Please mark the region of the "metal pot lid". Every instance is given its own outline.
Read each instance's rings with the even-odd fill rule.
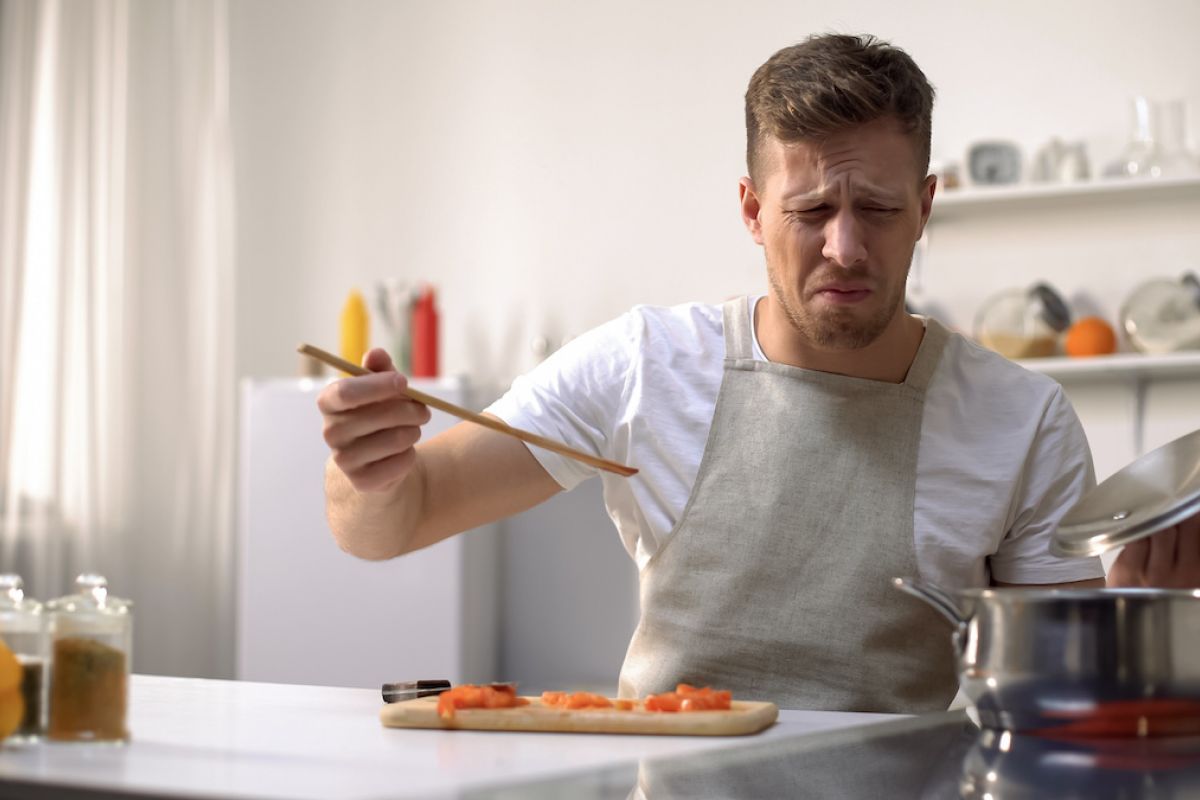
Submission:
[[[1065,516],[1052,537],[1051,551],[1054,555],[1073,557],[1094,556],[1150,535],[1200,513],[1200,429],[1144,455],[1112,475],[1083,497]]]

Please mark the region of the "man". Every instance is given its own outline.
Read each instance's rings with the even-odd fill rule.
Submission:
[[[641,696],[685,681],[729,688],[741,697],[770,699],[788,707],[909,712],[946,708],[957,687],[947,634],[929,609],[891,589],[889,577],[912,574],[948,587],[1026,584],[1104,586],[1099,560],[1054,558],[1047,543],[1061,516],[1095,483],[1085,434],[1059,386],[902,309],[909,263],[932,207],[937,179],[927,176],[933,89],[906,53],[872,38],[818,36],[774,55],[753,76],[746,97],[748,175],[739,184],[743,222],[766,256],[769,292],[715,306],[640,307],[576,340],[520,380],[488,411],[509,423],[641,469],[632,480],[604,475],[606,505],[641,573],[642,616],[621,673],[621,693]],[[319,399],[332,456],[327,471],[328,516],[340,546],[363,558],[391,558],[532,506],[596,473],[587,467],[474,425],[461,425],[416,448],[428,411],[399,394],[405,383],[378,349],[365,362],[377,374],[336,382]],[[1125,552],[1110,577],[1113,583],[1200,583],[1196,520]]]

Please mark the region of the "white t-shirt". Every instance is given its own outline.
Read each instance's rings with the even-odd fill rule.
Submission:
[[[955,333],[951,335],[926,393],[917,465],[914,529],[916,559],[924,579],[948,588],[983,587],[993,579],[1009,583],[1056,583],[1103,577],[1100,559],[1062,559],[1049,554],[1050,534],[1077,499],[1095,484],[1090,450],[1076,414],[1056,381],[1025,369]],[[530,451],[565,490],[598,473],[602,477],[606,507],[628,551],[641,570],[675,528],[697,476],[722,380],[725,348],[721,305],[687,304],[667,308],[641,306],[573,340],[515,383],[488,411],[509,424],[553,438],[582,451],[637,467],[640,473],[628,480],[533,446]],[[754,337],[754,358],[767,360]]]

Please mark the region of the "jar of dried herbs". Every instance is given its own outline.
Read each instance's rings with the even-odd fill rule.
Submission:
[[[127,720],[130,661],[132,650],[132,602],[108,595],[106,578],[95,574],[82,574],[76,580],[76,593],[47,603],[47,612],[51,662],[47,732],[50,739],[62,741],[97,741],[120,742],[129,739]]]
[[[25,596],[22,578],[15,574],[1,574],[0,579],[0,639],[16,657],[22,672],[20,687],[23,711],[16,729],[10,738],[11,741],[32,741],[44,734],[45,712],[46,636],[42,603]]]

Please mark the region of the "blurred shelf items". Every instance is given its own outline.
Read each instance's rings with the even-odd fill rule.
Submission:
[[[1131,125],[1127,145],[1095,178],[1085,144],[1053,138],[1028,161],[1014,143],[984,139],[967,148],[965,173],[959,162],[935,163],[932,168],[943,179],[928,227],[913,259],[919,295],[921,267],[937,231],[960,220],[1078,210],[1085,205],[1124,208],[1154,204],[1193,203],[1200,200],[1200,158],[1188,148],[1186,104],[1177,100],[1157,103],[1140,96],[1131,102]],[[976,308],[972,336],[982,344],[1010,358],[1021,360],[1067,356],[1088,359],[1107,357],[1121,350],[1156,356],[1200,350],[1200,283],[1193,264],[1186,264],[1181,275],[1150,275],[1136,287],[1122,286],[1120,310],[1108,310],[1114,319],[1078,314],[1079,309],[1069,307],[1055,287],[1043,280],[994,292]]]
[[[440,374],[440,325],[435,286],[428,283],[412,286],[395,279],[384,279],[374,286],[374,320],[365,298],[357,289],[351,291],[343,305],[339,321],[339,348],[342,358],[360,365],[364,355],[373,347],[381,347],[388,352],[397,371],[414,378],[429,379],[438,378]],[[302,367],[302,375],[317,378],[320,374],[309,363]],[[382,341],[373,343],[371,335],[374,321],[377,332],[382,331]]]
[[[1075,204],[1081,200],[1141,196],[1200,193],[1200,155],[1189,148],[1186,103],[1180,99],[1157,102],[1140,96],[1131,99],[1131,123],[1126,147],[1101,170],[1094,169],[1086,143],[1052,137],[1028,159],[1016,143],[999,140],[980,140],[968,146],[963,163],[953,160],[932,163],[931,170],[939,176],[939,195],[933,222],[943,222],[969,209],[994,205],[998,208],[1068,200]]]
[[[1040,282],[1026,288],[1007,289],[989,298],[976,315],[973,334],[976,341],[1010,359],[1027,360],[1065,355],[1081,359],[1112,355],[1118,350],[1117,332],[1106,320],[1092,316],[1077,319],[1059,292],[1048,283]],[[1187,271],[1179,278],[1155,277],[1138,285],[1124,303],[1119,313],[1120,327],[1131,348],[1138,353],[1153,356],[1200,351],[1200,280],[1194,272]]]

